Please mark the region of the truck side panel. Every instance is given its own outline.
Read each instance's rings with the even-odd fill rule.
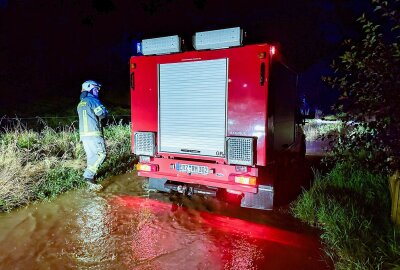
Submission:
[[[295,127],[297,108],[297,74],[289,68],[280,62],[277,61],[272,63],[270,75],[270,79],[269,92],[270,96],[269,101],[269,113],[268,111],[269,119],[273,125],[273,130],[270,134],[272,141],[270,149],[278,152],[283,150],[295,141]]]

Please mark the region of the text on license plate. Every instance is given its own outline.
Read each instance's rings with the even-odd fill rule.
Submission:
[[[196,174],[207,175],[209,170],[210,169],[206,166],[194,165],[188,164],[184,164],[176,163],[175,166],[177,171],[182,172],[190,173],[192,174]]]

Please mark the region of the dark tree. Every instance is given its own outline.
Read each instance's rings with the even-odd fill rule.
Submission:
[[[334,108],[345,122],[354,121],[353,128],[346,136],[342,136],[336,149],[337,159],[354,159],[360,162],[365,166],[369,165],[376,169],[392,170],[400,168],[400,45],[399,41],[400,37],[400,0],[385,1],[379,0],[374,0],[376,18],[373,22],[363,15],[357,20],[362,28],[362,37],[359,41],[345,40],[345,52],[332,65],[336,76],[324,78],[331,86],[340,92],[340,97]]]

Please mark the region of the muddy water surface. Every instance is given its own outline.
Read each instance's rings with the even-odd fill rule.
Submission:
[[[330,269],[329,265],[323,261],[323,253],[318,238],[318,233],[284,214],[243,209],[210,198],[206,199],[196,197],[189,199],[151,192],[146,189],[146,180],[130,174],[112,178],[106,181],[104,191],[97,193],[84,190],[71,191],[50,202],[41,202],[13,212],[0,214],[0,269],[192,269]]]

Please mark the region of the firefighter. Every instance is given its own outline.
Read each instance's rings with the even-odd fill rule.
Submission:
[[[83,82],[80,98],[80,102],[77,107],[77,111],[79,116],[79,128],[80,140],[83,144],[87,159],[87,166],[83,175],[89,188],[93,190],[99,190],[103,187],[94,181],[94,178],[100,165],[102,164],[106,157],[106,151],[102,128],[101,125],[101,120],[107,116],[108,112],[104,105],[100,101],[98,98],[99,92],[101,88],[101,84],[91,80]]]

